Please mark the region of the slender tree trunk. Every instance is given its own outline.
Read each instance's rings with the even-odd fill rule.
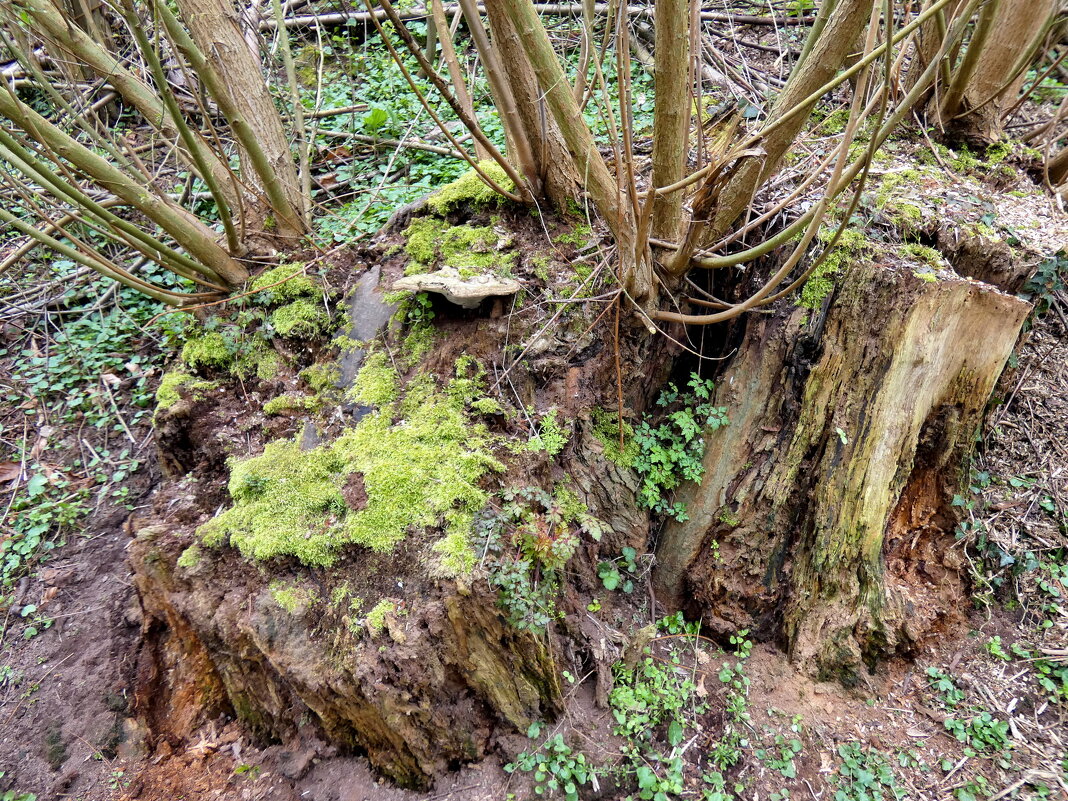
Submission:
[[[494,46],[499,54],[504,80],[511,88],[522,136],[528,141],[537,177],[544,195],[560,208],[565,208],[569,200],[577,198],[583,184],[556,119],[547,107],[538,83],[538,79],[511,20],[498,3],[488,5],[486,12],[489,19]]]
[[[217,81],[201,73],[232,126],[237,118],[247,129],[247,136],[238,136],[245,151],[242,155],[242,164],[252,163],[255,171],[246,170],[246,179],[257,175],[274,208],[279,233],[288,237],[305,232],[303,217],[304,199],[295,167],[288,137],[263,78],[262,65],[246,43],[237,12],[229,0],[179,0],[178,4],[190,35]],[[248,146],[250,136],[258,145],[267,164],[258,165]],[[277,181],[281,196],[273,192],[271,184]]]
[[[834,76],[853,49],[870,17],[873,0],[838,0],[821,33],[812,45],[803,69],[795,69],[768,117],[770,125]],[[759,188],[778,171],[783,158],[805,124],[816,101],[813,101],[766,137],[760,144],[766,155],[761,159],[748,159],[739,167],[723,189],[708,221],[706,240],[718,240],[742,214]]]
[[[657,188],[673,184],[684,178],[691,118],[690,54],[690,0],[657,0],[656,8],[654,80],[656,93],[654,111],[652,169],[652,183]],[[677,238],[681,221],[682,193],[676,193],[657,197],[654,202],[652,229],[654,237],[671,241]]]
[[[998,141],[1004,134],[1002,115],[1015,99],[1031,61],[1054,10],[1054,0],[1000,0],[992,21],[990,31],[976,57],[974,69],[963,88],[962,105],[951,110],[953,114],[965,113],[955,122],[946,118],[946,122],[958,135],[983,143]]]
[[[144,214],[168,233],[195,258],[228,283],[237,284],[247,279],[247,272],[216,240],[216,234],[188,211],[149,191],[106,160],[76,141],[43,117],[19,102],[10,91],[0,90],[0,115],[9,119],[24,131],[29,132],[50,151],[69,162],[89,176],[98,184]]]
[[[1048,161],[1047,167],[1050,183],[1055,189],[1068,181],[1068,147],[1064,147]]]

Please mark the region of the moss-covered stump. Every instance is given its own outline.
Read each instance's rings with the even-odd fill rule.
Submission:
[[[708,441],[703,482],[683,489],[689,520],[669,523],[659,546],[656,580],[663,599],[681,604],[725,632],[746,626],[764,637],[783,637],[794,659],[812,672],[854,683],[864,664],[906,648],[957,615],[963,579],[952,544],[952,498],[994,386],[1015,343],[1030,305],[989,285],[949,275],[932,282],[904,267],[858,262],[844,270],[838,290],[826,299],[825,316],[796,309],[749,321],[740,351],[718,384],[715,403],[730,408],[731,425]]]
[[[157,735],[188,736],[195,721],[226,707],[263,740],[290,741],[306,724],[317,727],[329,742],[366,755],[376,768],[403,786],[425,787],[452,764],[484,757],[500,721],[523,730],[531,721],[555,716],[560,709],[561,689],[554,665],[542,640],[509,628],[498,613],[492,597],[453,586],[398,588],[396,601],[380,605],[379,627],[351,627],[325,603],[312,607],[318,596],[314,574],[301,573],[294,586],[310,587],[301,600],[268,585],[257,567],[225,552],[203,549],[196,561],[183,558],[164,527],[150,526],[137,533],[130,554],[143,607],[152,674],[141,700]]]

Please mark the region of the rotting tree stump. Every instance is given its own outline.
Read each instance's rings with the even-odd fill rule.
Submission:
[[[655,581],[661,601],[687,610],[723,633],[746,627],[762,638],[781,638],[794,661],[809,673],[854,684],[876,660],[906,650],[959,615],[964,579],[953,543],[953,498],[995,384],[1018,338],[1031,305],[988,284],[964,278],[927,282],[903,267],[857,263],[842,276],[840,289],[810,321],[807,309],[786,309],[771,317],[751,317],[738,353],[718,382],[715,403],[729,408],[731,424],[708,439],[703,482],[680,491],[690,519],[668,525],[660,540]]]

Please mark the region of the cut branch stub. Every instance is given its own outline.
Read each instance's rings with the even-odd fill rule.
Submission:
[[[732,424],[709,439],[703,483],[681,493],[691,519],[667,527],[658,554],[657,585],[666,602],[687,600],[705,620],[728,631],[750,626],[766,637],[784,637],[793,659],[810,672],[856,682],[862,666],[903,649],[954,619],[962,579],[954,568],[951,499],[992,390],[1015,343],[1030,305],[987,284],[959,278],[927,284],[904,269],[860,263],[849,269],[820,336],[799,308],[771,319],[751,320],[738,358],[720,382],[716,404],[729,407]],[[923,548],[932,567],[918,573],[912,569]]]

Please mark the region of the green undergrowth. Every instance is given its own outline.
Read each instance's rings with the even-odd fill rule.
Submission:
[[[475,560],[470,543],[474,514],[485,505],[489,495],[477,486],[486,473],[504,468],[490,453],[491,439],[485,427],[469,418],[466,408],[480,391],[480,382],[469,360],[458,365],[459,374],[443,391],[431,376],[420,373],[403,388],[384,353],[370,354],[348,397],[375,410],[331,443],[302,452],[298,438],[269,443],[261,455],[232,463],[229,490],[235,505],[198,530],[204,544],[215,547],[230,543],[254,561],[290,555],[309,566],[328,566],[335,562],[342,547],[351,544],[387,552],[395,547],[413,530],[444,526],[446,536],[434,546],[439,573],[457,575],[469,569]],[[361,509],[349,508],[342,490],[355,473],[362,479],[367,504]]]
[[[591,412],[592,434],[603,445],[605,458],[622,467],[633,467],[639,452],[638,447],[634,440],[634,433],[633,426],[625,420],[622,421],[622,443],[620,436],[620,422],[618,416],[596,406]]]

